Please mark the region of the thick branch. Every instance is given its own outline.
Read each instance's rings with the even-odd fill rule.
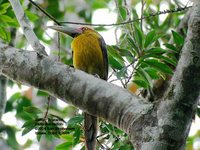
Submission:
[[[191,124],[192,118],[195,112],[199,95],[200,87],[200,41],[200,1],[196,0],[192,8],[189,20],[187,37],[186,38],[185,43],[182,50],[181,56],[170,86],[168,93],[166,93],[165,98],[158,106],[157,116],[158,122],[158,126],[156,130],[157,136],[153,138],[149,142],[143,143],[141,149],[149,150],[156,149],[162,150],[165,149],[173,149],[180,150],[184,149],[185,143]]]
[[[16,81],[31,85],[36,87],[47,91],[51,94],[63,100],[64,101],[72,104],[91,114],[98,116],[105,119],[107,121],[122,129],[129,134],[134,134],[128,132],[132,131],[132,124],[139,118],[145,114],[152,109],[152,105],[145,102],[139,98],[133,95],[126,90],[112,84],[96,78],[81,71],[76,70],[58,62],[54,62],[48,57],[41,55],[39,55],[35,52],[29,52],[17,49],[7,46],[0,44],[0,69],[1,73],[10,78]]]
[[[33,30],[30,24],[29,23],[28,19],[19,1],[20,0],[9,0],[13,8],[14,12],[21,27],[27,40],[28,40],[28,42],[32,47],[35,50],[42,54],[47,55],[47,52],[46,54],[45,49],[43,45],[41,45],[38,39],[33,31]]]

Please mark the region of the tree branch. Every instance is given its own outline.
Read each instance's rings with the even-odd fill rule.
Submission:
[[[33,30],[30,24],[29,23],[28,19],[19,1],[20,0],[9,0],[13,8],[14,12],[21,27],[27,40],[28,40],[28,42],[32,47],[33,49],[42,54],[47,55],[47,54],[43,45],[41,45],[41,44],[37,37],[33,31]]]
[[[141,149],[149,150],[154,149],[173,149],[180,150],[184,149],[186,139],[188,135],[192,120],[194,114],[196,109],[199,96],[200,86],[200,42],[200,1],[196,0],[192,8],[188,24],[188,30],[187,35],[184,46],[183,45],[181,56],[177,67],[171,82],[170,87],[163,100],[158,104],[157,113],[157,125],[150,128],[155,133],[151,140],[142,144]]]
[[[56,96],[66,102],[74,105],[89,113],[105,119],[107,121],[111,123],[125,131],[126,133],[131,134],[133,124],[136,120],[144,115],[152,109],[152,105],[133,95],[126,90],[112,84],[96,78],[83,72],[70,67],[58,62],[52,61],[50,58],[43,55],[39,55],[35,52],[30,52],[17,49],[0,43],[0,73],[15,81],[34,86],[40,89],[48,91],[52,95]]]

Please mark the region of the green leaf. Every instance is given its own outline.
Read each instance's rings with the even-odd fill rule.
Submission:
[[[174,41],[175,44],[179,45],[179,46],[184,44],[184,38],[178,33],[172,30],[172,33]]]
[[[74,142],[73,140],[75,146],[77,144],[80,142],[80,137],[82,133],[82,129],[81,131],[80,127],[77,127],[77,129],[76,127],[73,135],[74,137]]]
[[[114,68],[119,70],[123,68],[123,65],[118,61],[111,55],[108,53],[108,60],[110,65]]]
[[[122,57],[119,53],[118,49],[120,49],[116,46],[107,46],[107,47],[109,54],[111,54],[114,58],[118,60],[123,64],[124,63],[124,59]]]
[[[39,19],[39,18],[40,17],[35,14],[27,10],[25,10],[25,13],[30,20],[34,22],[35,21]]]
[[[69,142],[73,142],[74,138],[72,134],[64,134],[66,135],[62,135],[62,139],[64,139]]]
[[[8,39],[7,38],[7,35],[5,29],[1,28],[0,29],[0,38],[4,40]]]
[[[159,47],[155,47],[150,49],[145,50],[145,52],[149,53],[160,54],[166,53],[167,51]]]
[[[147,72],[152,79],[159,79],[160,78],[157,70],[153,68],[147,67],[143,69],[146,71],[144,72]]]
[[[3,9],[7,9],[11,6],[10,3],[4,3],[2,4],[1,4],[0,8]]]
[[[5,22],[14,22],[16,21],[12,18],[6,15],[0,15],[0,19]]]
[[[153,87],[153,86],[151,78],[148,73],[144,72],[146,71],[141,67],[139,67],[136,72],[137,72],[137,74],[141,75],[139,76],[143,78],[146,83],[149,83],[147,84],[151,87]]]
[[[97,27],[94,27],[95,30],[99,32],[102,31],[107,31],[107,29],[105,27],[101,26]]]
[[[156,33],[155,37],[154,37],[152,42],[155,42],[160,38],[165,36],[160,34],[157,35]]]
[[[74,142],[67,142],[63,143],[59,145],[56,146],[55,150],[71,150],[73,143]]]
[[[117,78],[120,79],[123,77],[125,77],[127,72],[127,68],[125,67],[124,67],[119,71],[117,73]]]
[[[175,52],[175,53],[179,53],[179,51],[174,45],[166,43],[167,44],[164,44],[166,48],[167,48]]]
[[[119,49],[119,52],[121,56],[128,56],[133,57],[132,52],[131,54],[130,50],[126,49]]]
[[[24,107],[23,110],[28,113],[38,115],[36,114],[41,114],[42,112],[39,108],[32,106],[27,106],[29,107]]]
[[[145,81],[141,79],[134,79],[133,82],[140,87],[145,88],[145,89],[149,87],[148,83]]]
[[[18,93],[13,94],[9,99],[8,101],[12,101],[13,102],[21,98],[22,96],[20,92],[16,92]]]
[[[37,96],[41,96],[46,97],[50,95],[46,92],[41,90],[38,90],[37,95]]]
[[[177,62],[172,59],[169,58],[164,56],[160,56],[160,59],[167,63],[172,64],[170,65],[176,66],[177,64]]]
[[[2,3],[4,4],[0,4],[0,15],[1,15],[6,13],[8,8],[10,7],[10,3]]]
[[[27,121],[23,124],[22,128],[25,128],[31,126],[35,126],[36,120],[29,120],[31,121]]]
[[[139,50],[137,46],[136,45],[136,44],[132,38],[128,37],[127,40],[131,47],[132,47],[133,51],[132,51],[134,55],[138,54],[136,55],[139,56]]]
[[[118,5],[121,6],[122,6],[123,2],[123,0],[118,0]]]
[[[35,124],[31,124],[33,125],[26,126],[22,132],[22,136],[28,133],[35,128]]]
[[[36,114],[32,113],[33,114],[27,113],[25,113],[23,109],[25,107],[32,106],[32,104],[30,100],[23,96],[17,101],[16,110],[16,117],[24,120],[32,120],[34,119]]]
[[[37,134],[37,141],[40,141],[42,136],[42,134]]]
[[[140,28],[136,26],[135,27],[135,36],[136,42],[137,42],[139,47],[142,49],[143,47],[143,34]]]
[[[74,117],[69,119],[68,124],[69,125],[74,125],[82,122],[84,118],[82,115],[79,115]]]
[[[121,16],[123,20],[126,20],[127,16],[127,12],[125,8],[121,6],[122,7],[119,7],[120,16]]]
[[[106,2],[98,1],[93,1],[93,3],[92,8],[95,9],[105,8],[107,5],[107,3]]]
[[[145,48],[152,44],[154,41],[155,34],[155,30],[153,30],[149,32],[146,36],[144,46]]]
[[[158,61],[159,60],[151,59],[146,59],[148,60],[144,60],[144,63],[148,64],[149,66],[154,68],[164,73],[171,74],[173,74],[173,72],[171,68],[167,65],[163,63]]]
[[[4,130],[7,134],[8,136],[7,135],[7,140],[6,141],[9,146],[14,150],[18,150],[19,149],[19,145],[16,139],[16,128],[15,128],[8,126],[5,125]]]

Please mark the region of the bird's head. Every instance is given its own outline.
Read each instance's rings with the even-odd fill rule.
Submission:
[[[61,33],[66,34],[74,38],[75,37],[77,37],[79,35],[91,32],[95,32],[95,31],[88,27],[73,28],[69,27],[59,26],[48,26],[48,28],[55,30]]]

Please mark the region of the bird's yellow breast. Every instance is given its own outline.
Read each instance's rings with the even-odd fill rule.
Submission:
[[[97,35],[96,34],[88,33],[86,34],[82,34],[78,36],[72,41],[73,57],[73,64],[75,68],[79,69],[91,74],[97,74],[102,78],[103,78],[104,68],[103,56],[102,51],[100,45],[100,41]]]

